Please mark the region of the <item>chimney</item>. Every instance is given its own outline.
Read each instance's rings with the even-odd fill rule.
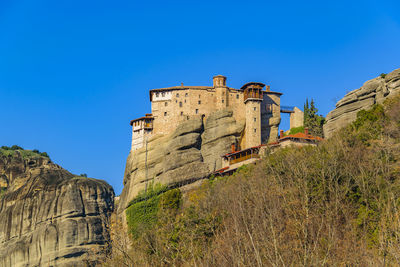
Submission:
[[[283,138],[284,134],[284,131],[282,130],[280,130],[280,134],[279,138]]]
[[[184,85],[183,81],[181,84],[181,87],[185,86]]]
[[[305,135],[309,135],[309,130],[310,129],[306,128],[304,130]]]

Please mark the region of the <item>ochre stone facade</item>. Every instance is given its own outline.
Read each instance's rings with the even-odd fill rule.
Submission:
[[[240,89],[231,88],[226,85],[226,77],[220,75],[213,77],[213,86],[182,86],[154,89],[150,90],[151,109],[152,113],[144,117],[130,122],[133,127],[132,151],[144,146],[146,138],[150,135],[158,134],[165,135],[172,133],[180,123],[189,119],[197,117],[202,117],[205,122],[209,115],[218,110],[228,109],[233,111],[233,116],[236,121],[246,123],[242,138],[238,146],[242,149],[259,145],[262,143],[275,142],[278,136],[278,129],[280,121],[280,99],[281,93],[270,91],[269,86],[265,87],[263,83],[249,83],[245,85]],[[152,128],[145,128],[144,125],[149,125],[150,119]]]

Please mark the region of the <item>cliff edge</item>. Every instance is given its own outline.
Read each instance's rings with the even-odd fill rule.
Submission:
[[[356,119],[357,112],[364,109],[368,109],[373,105],[382,103],[386,98],[396,94],[400,91],[400,69],[396,69],[391,73],[375,78],[364,83],[364,85],[360,88],[347,93],[341,100],[337,102],[335,109],[328,113],[324,127],[324,134],[326,138],[331,137],[335,131],[337,131]]]
[[[29,266],[81,266],[86,264],[93,264],[100,255],[94,255],[94,251],[100,251],[107,248],[107,242],[109,238],[108,225],[114,202],[114,193],[112,187],[103,181],[84,177],[77,177],[50,161],[50,159],[25,150],[19,150],[13,151],[0,149],[0,226],[0,266],[8,267]]]
[[[146,184],[158,183],[172,187],[181,187],[190,184],[207,177],[214,171],[221,168],[221,155],[228,153],[231,149],[231,144],[239,141],[244,129],[245,123],[234,119],[232,110],[228,109],[212,112],[205,122],[201,116],[195,117],[180,124],[172,134],[168,135],[155,135],[150,138],[146,146],[130,153],[127,160],[124,178],[124,187],[120,199],[118,207],[118,213],[121,214],[126,208],[129,202],[141,191],[145,189]]]

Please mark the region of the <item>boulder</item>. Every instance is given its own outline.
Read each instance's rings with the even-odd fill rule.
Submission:
[[[324,127],[324,134],[326,138],[332,137],[333,133],[344,127],[356,119],[358,111],[371,108],[375,104],[381,104],[387,98],[396,94],[400,91],[400,69],[397,69],[383,77],[378,77],[368,81],[360,88],[352,91],[345,95],[342,99],[337,102],[335,109],[328,113]]]
[[[147,146],[147,152],[145,147],[141,148],[130,153],[128,157],[125,171],[124,186],[118,206],[118,214],[122,214],[128,204],[138,193],[146,188],[149,184],[158,183],[166,185],[170,187],[178,187],[187,186],[200,180],[208,177],[212,172],[221,167],[221,155],[228,153],[231,149],[231,144],[238,141],[244,129],[244,123],[235,121],[232,110],[225,109],[210,114],[206,121],[200,116],[192,118],[179,124],[174,132],[167,136],[161,136],[157,135],[149,139]]]
[[[93,255],[92,251],[104,251],[108,250],[109,230],[109,221],[114,203],[114,191],[105,181],[75,176],[44,157],[30,158],[20,151],[16,151],[9,155],[0,155],[0,175],[6,182],[7,188],[0,197],[0,260],[0,266],[8,267],[29,266],[80,266],[85,262],[89,264],[95,264],[104,254]]]

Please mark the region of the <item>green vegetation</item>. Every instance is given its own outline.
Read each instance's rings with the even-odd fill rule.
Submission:
[[[179,189],[170,190],[168,191],[167,187],[158,184],[154,185],[150,185],[147,191],[141,191],[138,196],[129,203],[129,207],[126,211],[128,225],[130,232],[134,238],[138,238],[146,229],[150,229],[157,221],[157,216],[160,207],[170,207],[175,209],[179,207],[180,199],[181,195]]]
[[[1,146],[0,149],[0,155],[9,156],[15,155],[16,151],[20,152],[22,156],[24,159],[33,158],[43,157],[50,158],[48,154],[45,152],[40,152],[40,151],[36,149],[32,150],[25,150],[21,147],[16,145],[14,145],[10,147],[6,146]]]
[[[290,129],[289,134],[290,135],[298,133],[303,133],[304,131],[304,126],[299,126],[301,127],[295,127]]]
[[[0,199],[3,197],[7,190],[7,187],[0,187]]]
[[[318,110],[315,106],[314,100],[312,98],[310,104],[309,103],[308,99],[307,99],[305,104],[304,105],[304,127],[309,129],[310,134],[321,137],[323,137],[323,125],[325,122],[325,118],[321,115],[317,114]]]
[[[82,173],[84,174],[80,174],[80,177],[83,177],[87,178],[88,177],[86,173]]]
[[[382,74],[381,72],[380,77],[384,79],[385,78],[387,74],[383,73]]]
[[[112,256],[104,266],[130,265],[135,266],[358,266],[399,266],[400,227],[400,97],[386,101],[384,105],[373,106],[370,110],[359,112],[356,121],[317,147],[287,148],[276,151],[255,165],[245,166],[229,177],[215,177],[208,183],[181,196],[180,191],[149,190],[151,198],[141,194],[139,199],[131,202],[133,210],[127,211],[128,225],[135,230],[129,249],[124,250],[124,257]],[[163,195],[168,195],[165,200],[161,200]]]

